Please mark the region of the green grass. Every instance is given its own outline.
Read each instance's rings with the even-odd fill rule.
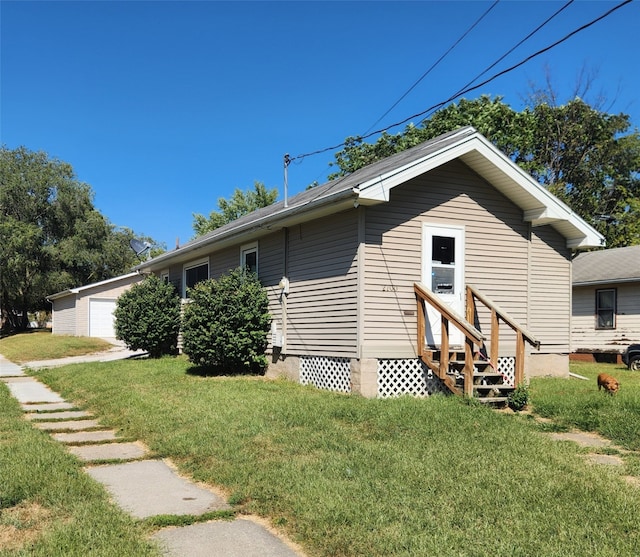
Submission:
[[[4,384],[0,383],[0,556],[84,557],[88,555],[121,557],[126,555],[145,556],[160,555],[146,540],[144,527],[110,503],[103,487],[82,472],[79,462],[46,434],[34,428],[22,416],[22,412]]]
[[[554,423],[567,428],[575,428],[585,431],[597,432],[626,449],[640,451],[640,373],[628,371],[625,366],[612,364],[579,363],[575,362],[570,365],[573,372],[589,379],[588,381],[578,379],[542,378],[533,378],[530,387],[533,409],[536,414],[553,419]],[[606,372],[619,380],[621,386],[619,392],[613,396],[598,390],[596,379],[600,372]]]
[[[71,366],[39,372],[35,375],[69,399],[99,415],[104,423],[119,430],[127,437],[143,440],[158,456],[171,458],[186,474],[224,489],[239,511],[265,516],[314,556],[392,555],[495,556],[636,556],[639,544],[640,489],[629,488],[618,469],[593,466],[582,459],[576,445],[555,442],[541,434],[538,424],[527,416],[503,414],[453,397],[436,396],[426,399],[373,400],[329,393],[282,381],[270,381],[260,378],[204,377],[188,374],[189,365],[182,357]],[[534,382],[533,407],[544,400],[542,380]],[[573,380],[563,380],[564,389],[575,389]],[[615,403],[601,395],[605,403]]]
[[[112,346],[109,342],[98,338],[68,336],[64,335],[53,335],[49,332],[39,331],[21,333],[0,339],[0,353],[12,362],[20,364],[32,361],[55,359],[71,356],[77,356],[107,350]]]

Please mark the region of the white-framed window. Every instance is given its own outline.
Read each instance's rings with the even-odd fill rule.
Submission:
[[[160,272],[160,277],[163,282],[163,283],[167,284],[169,283],[169,279],[170,273],[169,275],[169,270],[164,270]]]
[[[258,273],[258,245],[259,244],[255,243],[243,245],[241,248],[240,266],[243,268],[248,268],[251,272]]]
[[[616,325],[616,303],[617,293],[616,289],[598,289],[596,292],[596,329],[615,329]]]
[[[204,259],[189,263],[184,265],[183,270],[183,297],[187,298],[187,290],[200,282],[209,278],[209,258]]]

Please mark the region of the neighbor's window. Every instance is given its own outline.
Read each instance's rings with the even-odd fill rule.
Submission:
[[[241,259],[240,264],[242,268],[247,268],[254,273],[258,273],[258,251],[257,244],[252,244],[250,245],[242,246],[241,251]]]
[[[596,290],[596,329],[614,329],[616,325],[615,323],[616,301],[616,289],[603,289],[599,290]]]
[[[203,260],[184,267],[184,283],[185,289],[183,293],[186,298],[187,288],[191,288],[199,282],[209,279],[209,265],[208,260]]]

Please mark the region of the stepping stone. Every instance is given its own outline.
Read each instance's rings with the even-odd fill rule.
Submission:
[[[122,508],[138,518],[167,514],[172,515],[199,515],[209,511],[230,509],[229,505],[220,497],[208,490],[204,489],[185,479],[180,477],[166,463],[156,460],[147,460],[121,464],[97,466],[86,468],[87,473],[103,484]]]
[[[620,457],[612,455],[593,454],[585,455],[585,458],[596,464],[616,466],[621,466],[625,463]]]
[[[30,377],[16,377],[14,378],[1,378],[7,385],[13,396],[21,403],[44,403],[42,402],[53,403],[64,402],[64,399],[58,394],[52,391],[48,387],[36,380]]]
[[[47,431],[66,431],[70,430],[75,431],[80,431],[93,429],[102,427],[97,420],[78,420],[74,421],[48,422],[42,422],[36,421],[33,425],[39,429]]]
[[[146,455],[146,450],[137,443],[129,442],[127,443],[113,443],[92,445],[70,446],[68,450],[82,460],[88,462],[103,460],[129,460],[138,459]]]
[[[611,441],[603,438],[595,434],[581,432],[579,433],[552,433],[551,437],[556,440],[568,440],[573,441],[582,446],[589,447],[607,447],[611,446]]]
[[[188,555],[190,557],[209,557],[213,555],[223,555],[227,557],[299,557],[298,553],[262,526],[250,520],[244,519],[239,519],[232,521],[216,521],[191,525],[179,528],[170,528],[162,529],[150,537],[159,542],[163,550],[163,554],[169,557],[179,557]]]
[[[40,413],[33,413],[25,414],[25,418],[32,420],[50,421],[54,420],[67,419],[65,420],[87,417],[91,416],[91,414],[85,411],[60,411],[62,412]]]
[[[61,402],[57,403],[30,404],[21,404],[22,407],[25,412],[52,412],[71,409],[76,407],[72,404],[67,402]]]
[[[98,430],[96,431],[92,431],[72,433],[53,433],[52,438],[57,441],[68,444],[83,443],[93,443],[101,441],[107,441],[116,440],[116,432],[113,430]]]

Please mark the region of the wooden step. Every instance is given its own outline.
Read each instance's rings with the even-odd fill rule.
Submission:
[[[486,381],[487,385],[504,384],[504,378],[503,374],[494,372],[473,372],[473,381],[474,385],[478,385],[482,384],[482,381]]]
[[[491,404],[500,405],[504,406],[508,404],[508,397],[477,397],[476,400],[481,403],[486,404]]]
[[[499,384],[489,384],[485,385],[475,384],[473,386],[474,391],[488,391],[493,390],[508,391],[512,391],[515,389],[511,385],[504,383]]]

